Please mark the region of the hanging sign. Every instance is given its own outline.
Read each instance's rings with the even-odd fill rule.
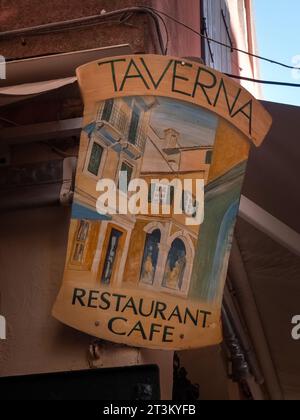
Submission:
[[[63,323],[96,337],[133,346],[163,349],[187,349],[217,344],[222,340],[220,320],[222,297],[231,243],[250,144],[260,145],[271,126],[271,118],[261,105],[247,91],[227,77],[198,63],[171,57],[150,55],[116,57],[90,63],[79,68],[77,74],[84,102],[84,121],[80,144],[74,200],[63,283],[53,310],[53,315]]]

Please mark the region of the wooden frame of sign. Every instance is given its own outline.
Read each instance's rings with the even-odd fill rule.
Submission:
[[[65,270],[61,289],[53,309],[53,315],[65,324],[97,337],[134,346],[174,350],[201,347],[219,343],[222,339],[220,323],[222,296],[231,244],[245,168],[251,142],[257,146],[261,144],[271,126],[271,118],[264,108],[248,91],[222,74],[195,62],[174,57],[151,55],[135,55],[110,58],[90,63],[79,68],[77,74],[84,102],[84,125],[81,138],[76,180],[76,185]]]

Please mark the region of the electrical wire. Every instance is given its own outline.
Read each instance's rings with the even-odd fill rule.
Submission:
[[[71,26],[67,28],[51,28],[43,30],[39,30],[37,33],[42,35],[59,33],[66,30],[70,31],[74,30],[78,30],[85,29],[91,27],[105,25],[121,25],[134,26],[126,21],[130,19],[130,15],[126,20],[111,20],[95,22],[84,22],[75,26]]]
[[[20,125],[14,121],[11,120],[4,117],[0,116],[0,121],[3,122],[4,122],[17,127],[18,126]]]
[[[23,37],[35,35],[40,35],[71,30],[75,28],[81,28],[98,25],[108,21],[112,17],[121,16],[120,21],[113,21],[113,23],[121,24],[126,23],[128,25],[126,15],[139,14],[143,13],[148,15],[153,20],[157,33],[159,46],[162,54],[166,54],[169,40],[169,35],[166,24],[163,18],[155,11],[143,6],[139,6],[137,7],[129,7],[108,12],[104,11],[96,15],[55,22],[29,27],[0,32],[0,40],[5,40],[18,37]],[[160,29],[159,20],[161,21],[166,31],[167,44],[165,46],[162,34]]]
[[[213,42],[230,49],[243,53],[261,60],[264,60],[277,65],[294,70],[299,70],[300,73],[300,68],[291,66],[260,56],[251,53],[234,47],[233,44],[229,45],[213,39],[200,33],[182,22],[164,12],[158,10],[149,6],[144,6],[151,10],[159,16],[159,12],[160,13],[176,23],[190,30],[208,41]],[[290,87],[295,87],[299,88],[300,84],[285,82],[263,80],[247,77],[240,76],[227,73],[223,73],[232,78],[251,82],[261,84],[281,86]],[[167,26],[163,19],[167,34],[168,33]]]
[[[191,27],[166,13],[157,9],[153,8],[149,6],[143,6],[146,8],[164,16],[176,23],[184,27],[199,36],[206,40],[217,44],[235,51],[245,54],[254,58],[274,64],[289,69],[295,70],[299,70],[299,67],[296,67],[277,61],[252,53],[248,51],[237,48],[222,42],[206,36],[204,35],[200,32]]]
[[[294,87],[300,87],[300,84],[297,84],[286,82],[270,81],[257,79],[246,77],[235,75],[234,75],[227,73],[223,73],[226,75],[232,78],[248,81],[260,84],[264,84],[281,86]]]
[[[194,33],[200,37],[208,41],[247,55],[282,67],[294,70],[299,70],[299,67],[291,66],[284,63],[261,56],[232,46],[204,35],[200,32],[172,16],[158,9],[148,6],[137,6],[106,12],[106,11],[97,15],[85,17],[64,21],[45,24],[37,26],[0,32],[0,39],[8,39],[12,37],[41,34],[45,34],[54,31],[62,31],[71,29],[72,27],[91,26],[99,24],[102,19],[106,19],[113,16],[129,13],[148,13],[153,18],[158,34],[160,47],[163,53],[166,54],[168,49],[169,39],[169,32],[165,20],[161,17],[164,16],[169,19]],[[156,19],[159,19],[162,23],[166,32],[166,37],[167,41],[165,46],[160,32],[158,23]],[[122,18],[117,23],[122,24]],[[125,17],[125,23],[127,20]]]
[[[164,49],[164,55],[167,55],[168,52],[169,42],[170,37],[167,25],[165,21],[159,13],[157,13],[154,9],[152,10],[158,18],[162,23],[163,24],[166,36],[166,41]]]
[[[51,149],[51,151],[57,154],[62,157],[66,158],[71,157],[76,157],[76,155],[67,153],[46,141],[39,141],[39,145],[40,144],[44,145]]]
[[[162,53],[166,55],[168,51],[170,36],[166,22],[163,16],[191,31],[200,37],[208,41],[261,60],[293,70],[300,70],[300,68],[292,66],[261,56],[249,52],[232,46],[204,35],[181,21],[158,9],[148,6],[137,6],[106,12],[106,11],[97,15],[40,25],[38,26],[12,30],[10,31],[0,32],[0,39],[8,39],[14,37],[27,36],[41,34],[46,34],[81,28],[103,24],[125,24],[129,25],[128,21],[136,13],[146,13],[153,19],[158,35],[159,45]],[[300,87],[300,85],[291,83],[261,80],[229,74],[226,74],[230,77],[242,80],[250,81],[256,83],[294,87]],[[166,40],[165,43],[160,29],[159,20],[163,24]],[[117,15],[121,16],[119,20],[109,20],[109,18]]]

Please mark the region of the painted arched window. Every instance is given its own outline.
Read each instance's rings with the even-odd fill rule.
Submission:
[[[181,290],[183,282],[183,280],[186,264],[186,248],[184,243],[181,239],[177,238],[173,241],[169,252],[165,269],[163,281],[163,286],[168,288],[177,290]]]
[[[159,229],[155,229],[152,233],[147,233],[146,238],[143,257],[141,270],[140,281],[143,283],[152,285],[154,282],[155,273],[156,271],[159,252],[159,246],[161,238],[161,233]]]

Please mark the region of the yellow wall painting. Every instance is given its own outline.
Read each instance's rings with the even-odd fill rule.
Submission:
[[[85,105],[84,118],[77,169],[76,185],[63,283],[53,309],[53,315],[65,324],[96,337],[140,347],[164,349],[184,349],[202,347],[219,343],[222,338],[220,320],[222,298],[234,226],[238,210],[241,189],[251,141],[259,147],[270,127],[272,121],[266,111],[248,92],[223,75],[197,63],[172,57],[151,55],[137,55],[112,58],[87,64],[76,70]],[[106,211],[99,204],[99,197],[107,192]],[[115,202],[108,199],[109,184],[116,195]],[[134,202],[136,212],[128,211],[130,202]],[[121,201],[127,211],[120,210]]]

